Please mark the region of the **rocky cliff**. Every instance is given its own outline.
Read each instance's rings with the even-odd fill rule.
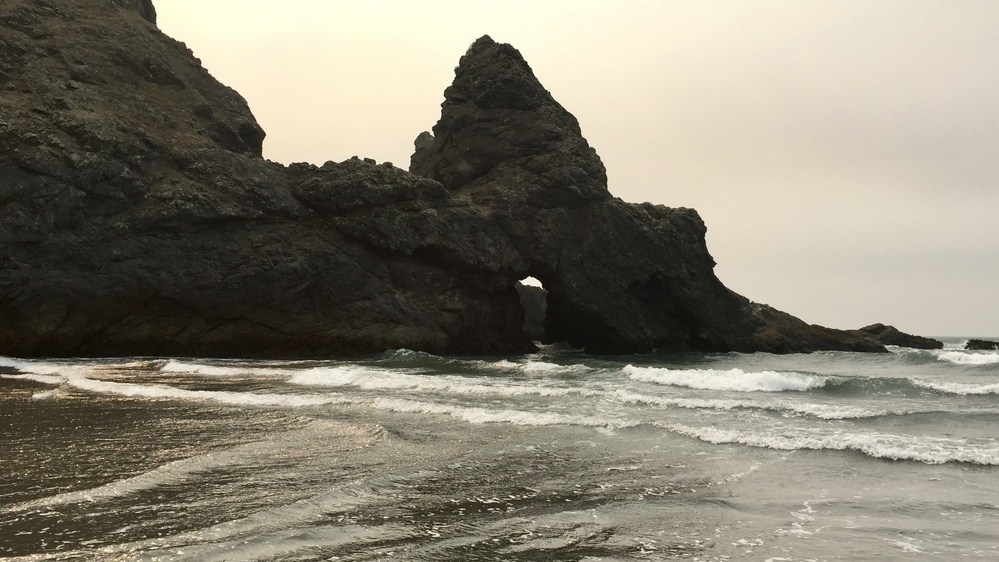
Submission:
[[[461,59],[433,132],[419,136],[410,172],[364,159],[285,167],[260,157],[264,134],[239,94],[215,81],[186,47],[155,28],[155,10],[148,0],[7,0],[0,15],[0,354],[20,356],[155,355],[274,357],[343,356],[403,347],[441,353],[503,353],[529,350],[516,283],[530,274],[549,290],[544,337],[604,352],[671,350],[809,351],[819,349],[882,350],[869,337],[813,326],[728,291],[716,277],[704,241],[705,226],[694,210],[624,203],[608,194],[605,168],[581,134],[579,124],[539,82],[516,49],[481,37]]]

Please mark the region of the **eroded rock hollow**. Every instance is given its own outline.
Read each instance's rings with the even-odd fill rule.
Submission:
[[[284,166],[261,158],[264,135],[242,97],[212,78],[188,49],[155,28],[155,11],[149,0],[7,0],[0,17],[0,354],[13,356],[160,355],[270,357],[329,357],[405,348],[448,354],[510,353],[531,350],[516,284],[531,275],[548,290],[543,337],[599,352],[620,353],[681,350],[798,352],[820,349],[879,350],[883,347],[864,335],[816,327],[730,292],[714,275],[703,223],[694,210],[623,202],[608,193],[605,167],[582,135],[577,120],[554,100],[516,49],[484,37],[474,42],[459,64],[433,132],[419,135],[410,171],[364,159]]]

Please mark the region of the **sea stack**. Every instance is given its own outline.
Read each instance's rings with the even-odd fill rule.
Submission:
[[[524,312],[515,285],[529,275],[542,281],[548,293],[543,336],[598,352],[884,350],[871,337],[814,326],[733,293],[715,277],[701,219],[694,210],[623,202],[610,196],[604,165],[583,137],[577,120],[543,87],[517,49],[483,36],[461,58],[432,134],[419,137],[410,172],[366,159],[284,166],[262,158],[263,133],[241,95],[214,80],[184,45],[164,35],[155,25],[155,10],[149,0],[67,0],[59,3],[8,0],[0,28],[0,264],[0,354],[20,357],[153,355],[271,357],[333,357],[407,348],[442,354],[519,353],[533,348],[523,329]]]
[[[714,262],[705,247],[705,226],[695,210],[648,204],[629,204],[610,197],[604,165],[583,137],[577,120],[543,87],[520,52],[485,35],[474,42],[458,63],[453,84],[446,89],[441,116],[431,135],[422,133],[410,170],[440,182],[452,193],[471,200],[502,226],[527,266],[524,274],[540,279],[548,291],[545,336],[548,341],[565,341],[593,352],[616,353],[663,351],[764,351],[783,352],[835,349],[880,350],[881,346],[862,336],[809,325],[763,305],[757,305],[725,288],[713,273]]]

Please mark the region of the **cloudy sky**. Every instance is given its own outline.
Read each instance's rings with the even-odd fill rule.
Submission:
[[[737,292],[818,324],[849,329],[880,321],[922,335],[999,337],[999,2],[992,0],[901,0],[841,1],[761,0],[734,2],[645,0],[368,1],[302,0],[155,0],[161,30],[187,44],[218,79],[243,94],[266,133],[265,157],[282,163],[339,161],[357,155],[407,167],[416,134],[433,126],[456,62],[473,40],[484,34],[517,47],[555,98],[579,119],[583,133],[607,166],[611,193],[625,200],[696,208],[708,226],[708,244],[720,279]]]

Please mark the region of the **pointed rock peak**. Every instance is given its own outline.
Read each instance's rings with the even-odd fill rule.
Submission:
[[[144,19],[155,25],[157,16],[152,0],[112,0],[114,4],[116,4],[126,9],[135,11]]]
[[[474,55],[498,44],[487,34],[474,41],[466,53],[466,56]]]
[[[452,85],[445,89],[441,117],[431,134],[424,134],[417,140],[410,168],[412,172],[441,182],[449,190],[468,190],[484,201],[524,202],[544,206],[574,205],[583,201],[608,198],[606,173],[598,156],[582,136],[577,120],[557,102],[541,83],[519,51],[510,45],[496,42],[488,35],[478,38],[460,59]]]
[[[506,108],[522,110],[534,109],[545,103],[554,101],[549,93],[536,78],[531,68],[518,50],[508,44],[497,43],[487,34],[475,41],[461,58],[455,72],[455,80],[452,86],[445,91],[445,99],[451,103],[471,103],[483,108]]]

